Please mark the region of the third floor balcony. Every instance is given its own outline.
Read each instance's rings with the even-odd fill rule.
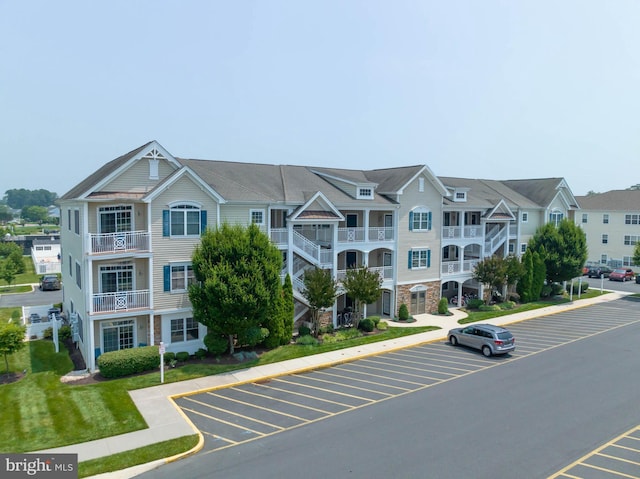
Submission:
[[[93,255],[116,254],[126,253],[145,252],[150,251],[150,233],[146,231],[132,231],[128,232],[91,234],[89,236],[89,254]]]

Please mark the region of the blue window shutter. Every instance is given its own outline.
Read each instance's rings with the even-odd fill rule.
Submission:
[[[428,213],[428,220],[427,229],[430,230],[432,229],[432,213],[430,210]]]
[[[427,250],[427,267],[430,267],[431,263],[431,249]]]
[[[170,211],[168,210],[163,210],[162,214],[163,224],[163,236],[170,236]]]
[[[167,292],[171,290],[171,277],[170,266],[168,265],[164,265],[163,268],[163,277],[164,291]]]
[[[408,254],[408,269],[412,269],[412,251],[410,250]]]
[[[409,214],[409,231],[412,231],[413,229],[413,211],[410,211]]]
[[[205,210],[201,210],[201,233],[202,235],[205,231],[207,227],[207,211]]]

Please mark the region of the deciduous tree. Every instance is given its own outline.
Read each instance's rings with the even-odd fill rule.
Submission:
[[[8,375],[9,371],[8,356],[22,349],[25,345],[24,341],[25,339],[25,327],[13,322],[8,323],[0,323],[0,354],[3,354],[5,361],[6,372]]]
[[[317,267],[306,271],[303,278],[304,286],[302,293],[309,305],[311,311],[314,334],[316,337],[319,333],[319,316],[321,311],[326,308],[332,306],[337,295],[338,286],[336,282],[333,278],[330,270],[325,270]]]
[[[378,272],[370,270],[367,266],[348,268],[343,284],[347,295],[353,300],[355,305],[355,317],[354,326],[358,327],[358,321],[360,320],[364,305],[375,302],[380,296],[380,288],[382,284],[382,278]]]

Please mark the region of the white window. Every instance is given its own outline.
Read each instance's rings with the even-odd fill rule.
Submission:
[[[121,321],[110,321],[101,323],[102,341],[102,352],[118,351],[117,350],[133,348],[135,344],[135,320],[123,320]]]
[[[250,217],[251,223],[255,224],[259,226],[263,225],[265,224],[264,220],[264,216],[265,216],[264,210],[258,209],[253,209],[251,210],[250,211]]]
[[[171,266],[171,291],[174,292],[186,291],[189,285],[195,283],[195,277],[192,265],[190,264],[181,264],[177,265],[173,264]]]
[[[199,326],[197,321],[190,317],[185,318],[170,319],[171,343],[199,340]]]
[[[75,211],[74,209],[74,231],[78,236],[80,233],[80,212],[77,208]]]
[[[417,208],[411,211],[409,216],[410,228],[411,231],[427,231],[431,230],[432,224],[432,213],[425,208]]]
[[[523,212],[521,216],[521,222],[523,223],[527,223],[528,221],[528,214],[527,212]]]
[[[635,235],[625,235],[624,238],[624,245],[631,246],[633,246],[637,244],[639,240],[639,236]]]
[[[638,214],[629,214],[625,215],[625,224],[631,224],[636,225],[640,224],[640,215]]]
[[[607,244],[608,242],[608,234],[602,234],[602,240],[601,238],[602,244]]]
[[[422,269],[430,267],[431,251],[428,249],[412,249],[409,254],[409,269]]]
[[[520,251],[521,253],[525,253],[527,249],[527,243],[521,243],[520,247]]]
[[[358,189],[358,193],[357,198],[360,199],[372,199],[373,197],[373,192],[372,188],[366,187],[359,187]]]
[[[629,256],[623,256],[623,266],[628,267],[633,266],[633,258]]]
[[[170,210],[170,232],[171,236],[189,236],[200,235],[200,227],[201,223],[200,218],[200,209],[198,206],[187,204],[173,206]]]
[[[563,218],[563,213],[557,210],[555,210],[550,213],[549,218],[549,222],[553,224],[557,227],[558,227]]]
[[[588,223],[588,215],[587,213],[583,213],[582,216],[582,223],[584,224]]]
[[[76,262],[75,275],[76,273],[76,283],[79,289],[80,288],[81,290],[82,287],[81,274],[81,267],[80,263]]]
[[[508,250],[509,254],[513,254],[515,250],[515,244],[513,243],[509,243]]]
[[[609,214],[603,214],[603,224],[608,224],[609,222]]]
[[[600,263],[606,265],[608,260],[608,258],[606,254],[602,254],[601,256]]]
[[[132,205],[118,205],[118,206],[99,207],[99,233],[113,233],[128,232],[132,231]]]

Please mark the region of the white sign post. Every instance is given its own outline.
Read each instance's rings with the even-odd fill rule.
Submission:
[[[52,326],[53,337],[53,341],[55,346],[55,352],[57,353],[59,352],[59,348],[58,339],[59,339],[58,332],[58,324],[54,313],[51,313],[49,316]]]
[[[163,342],[160,342],[159,346],[160,360],[160,371],[161,383],[164,383],[164,360],[165,346]]]

